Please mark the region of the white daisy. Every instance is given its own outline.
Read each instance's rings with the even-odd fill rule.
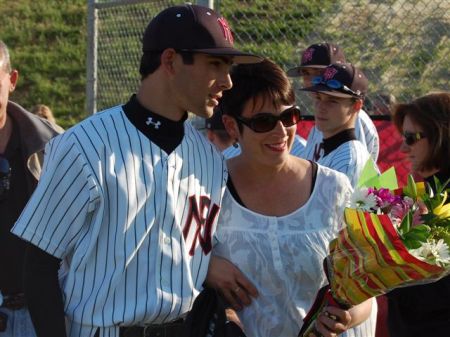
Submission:
[[[352,195],[350,201],[350,208],[353,208],[365,211],[370,211],[375,209],[377,205],[376,196],[373,194],[369,193],[369,192],[368,188],[367,188],[361,187],[363,188],[357,188]]]
[[[450,264],[450,254],[448,245],[441,239],[436,242],[435,240],[431,240],[423,243],[421,247],[409,251],[412,255],[421,260],[444,267]]]

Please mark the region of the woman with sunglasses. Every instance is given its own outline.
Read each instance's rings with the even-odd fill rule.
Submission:
[[[403,136],[403,141],[400,150],[406,154],[411,164],[413,173],[422,178],[433,187],[435,176],[439,179],[441,183],[445,183],[450,177],[450,92],[441,92],[428,94],[409,103],[396,105],[393,112],[393,120],[398,130]],[[419,337],[427,336],[440,337],[449,336],[450,328],[450,275],[434,283],[397,289],[388,294],[389,309],[388,314],[388,324],[390,335],[394,337]]]
[[[227,161],[229,177],[218,222],[217,232],[207,282],[211,286],[219,289],[227,301],[236,309],[247,337],[297,337],[302,325],[303,319],[313,303],[316,293],[326,282],[321,262],[327,254],[328,243],[337,233],[342,221],[343,209],[352,190],[346,175],[289,154],[300,117],[300,110],[294,105],[295,99],[294,92],[286,75],[278,65],[267,60],[257,65],[238,65],[231,73],[233,87],[222,99],[224,113],[223,122],[229,134],[239,142],[242,150],[241,154]],[[323,337],[336,336],[368,317],[372,305],[368,302],[347,311],[333,307],[327,307],[325,311],[337,317],[336,321],[321,313],[317,327]]]

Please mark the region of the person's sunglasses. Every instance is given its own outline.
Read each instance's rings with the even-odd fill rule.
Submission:
[[[274,129],[279,121],[281,121],[284,127],[290,127],[297,124],[301,119],[301,112],[298,106],[294,106],[287,109],[280,113],[280,115],[276,115],[269,113],[259,113],[254,116],[250,118],[246,118],[239,116],[234,116],[238,122],[239,122],[250,128],[252,130],[257,133],[261,133],[268,132]]]
[[[345,92],[353,95],[358,97],[362,96],[361,93],[356,92],[351,89],[338,80],[335,79],[327,80],[324,79],[323,76],[316,76],[311,81],[313,85],[316,85],[321,84],[325,85],[329,88],[337,90],[341,90]]]
[[[425,138],[425,134],[421,132],[410,132],[404,131],[402,135],[405,143],[406,144],[409,146],[411,146],[415,144],[418,141],[424,138]]]
[[[10,188],[11,168],[8,160],[4,157],[0,156],[0,200],[2,200],[6,195]]]

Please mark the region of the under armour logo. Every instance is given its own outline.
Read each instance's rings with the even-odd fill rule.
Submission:
[[[147,126],[148,125],[152,124],[153,125],[155,129],[159,129],[159,128],[161,124],[161,122],[160,121],[154,122],[153,123],[152,117],[148,117],[147,121],[146,122]]]

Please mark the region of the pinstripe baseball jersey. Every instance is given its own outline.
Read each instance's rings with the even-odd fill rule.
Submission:
[[[316,162],[322,165],[343,173],[349,178],[352,187],[355,187],[364,166],[370,156],[365,146],[358,140],[351,140],[341,144],[335,149],[328,154],[319,158]]]
[[[68,335],[72,337],[93,336],[97,327],[101,327],[100,336],[118,337],[119,325],[130,326],[171,321],[189,310],[195,297],[201,288],[206,275],[218,213],[227,177],[227,173],[221,156],[207,140],[188,122],[184,122],[184,139],[170,154],[166,153],[133,125],[125,114],[122,107],[118,106],[88,118],[48,144],[42,178],[33,196],[13,229],[13,233],[32,243],[53,256],[63,259],[69,266],[62,288],[65,301]],[[147,126],[157,128],[158,124],[150,120]]]
[[[302,137],[298,135],[295,135],[294,141],[290,152],[291,154],[296,156],[301,157],[301,154],[304,149],[306,144],[306,140]],[[237,146],[231,146],[222,151],[222,153],[225,159],[229,159],[236,156],[240,154],[241,152],[239,145],[238,143]]]
[[[362,108],[359,112],[355,122],[355,130],[356,138],[363,143],[374,160],[375,163],[378,159],[379,149],[379,138],[377,130],[373,122],[370,117]],[[314,160],[314,153],[317,152],[319,144],[322,142],[323,138],[322,132],[320,131],[314,126],[309,132],[305,148],[301,155],[305,159]]]

